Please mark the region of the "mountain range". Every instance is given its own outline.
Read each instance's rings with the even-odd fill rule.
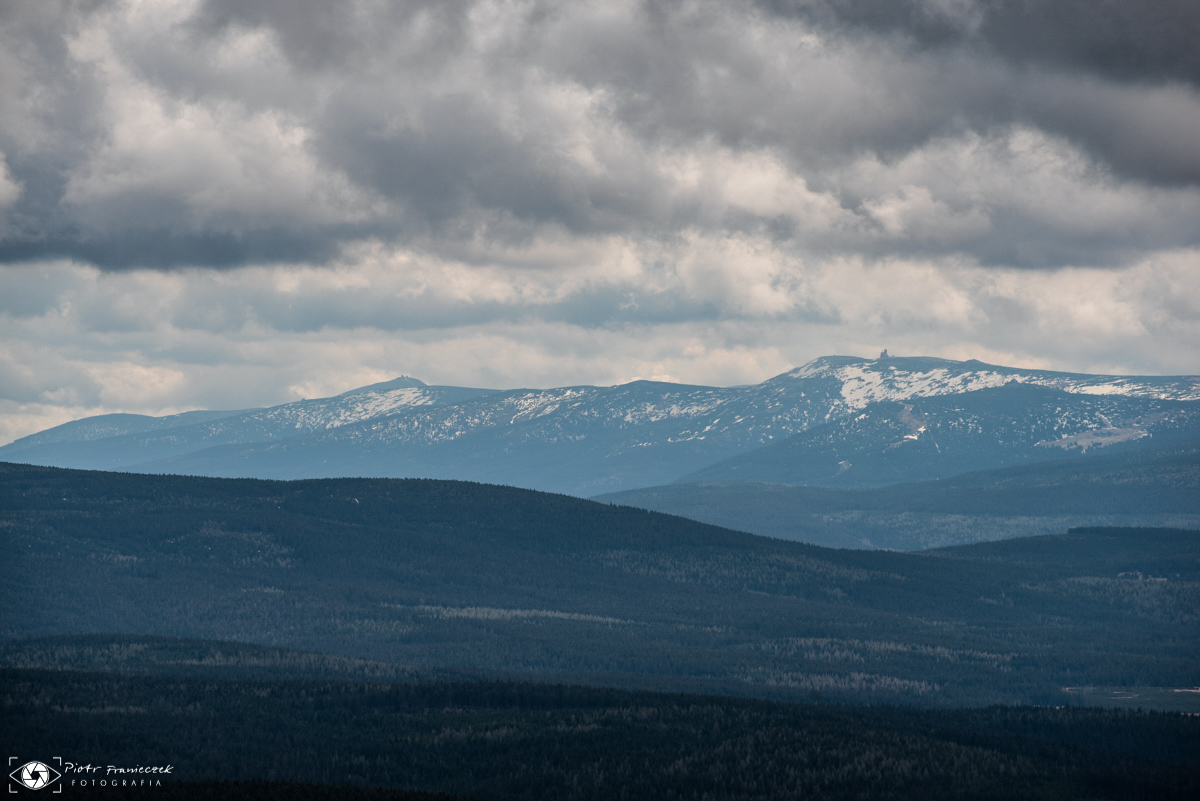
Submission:
[[[328,397],[260,409],[192,412],[173,416],[103,415],[61,425],[0,447],[0,460],[48,466],[233,477],[298,478],[349,476],[452,478],[504,484],[584,496],[678,482],[751,481],[838,487],[864,487],[948,477],[970,471],[1200,442],[1200,377],[1132,377],[1061,373],[919,357],[825,357],[755,385],[724,388],[644,381],[609,387],[498,390],[427,385],[407,376]]]

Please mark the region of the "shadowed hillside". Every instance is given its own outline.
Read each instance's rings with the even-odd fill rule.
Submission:
[[[318,480],[293,483],[79,472],[7,465],[0,468],[0,533],[10,578],[1,589],[3,634],[7,639],[102,632],[234,640],[428,668],[499,671],[554,680],[788,697],[820,697],[943,705],[1062,699],[1068,685],[1186,687],[1200,684],[1197,668],[1198,540],[1194,532],[1124,529],[1046,561],[1023,563],[976,559],[967,551],[926,555],[834,550],[763,538],[640,510],[497,486],[423,480]]]
[[[667,485],[598,496],[596,500],[641,507],[753,533],[835,547],[917,550],[962,543],[1060,532],[1072,527],[1141,526],[1200,528],[1200,448],[1193,446],[1120,454],[1106,454],[1083,460],[1060,461],[972,473],[936,481],[899,484],[869,489],[841,489],[744,482],[716,482]]]

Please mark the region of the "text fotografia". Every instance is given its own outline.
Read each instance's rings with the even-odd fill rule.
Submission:
[[[90,778],[92,779],[72,779],[68,782],[71,787],[162,787],[161,779],[148,778],[120,779],[115,778],[105,779]]]

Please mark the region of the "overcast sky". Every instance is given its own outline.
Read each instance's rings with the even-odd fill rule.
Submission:
[[[1156,374],[1200,373],[1200,2],[1185,0],[844,0],[581,2],[244,0],[8,0],[0,4],[0,443],[87,414],[259,406],[330,394],[404,373],[435,383],[498,387],[609,384],[643,378],[714,384],[754,383],[821,355],[931,355],[1064,370]]]

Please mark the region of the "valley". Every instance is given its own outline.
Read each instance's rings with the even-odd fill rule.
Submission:
[[[839,548],[881,548],[908,551],[1042,534],[1055,534],[1074,527],[1119,526],[1149,526],[1200,529],[1200,447],[1180,446],[1120,453],[1102,453],[1085,460],[1060,460],[963,474],[931,481],[898,483],[880,487],[852,489],[745,481],[684,482],[596,496],[595,500],[635,506],[763,535]]]

